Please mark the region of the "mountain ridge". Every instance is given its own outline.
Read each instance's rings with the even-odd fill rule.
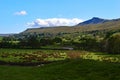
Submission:
[[[96,24],[103,23],[111,20],[106,19],[103,19],[98,17],[93,17],[93,18],[80,23],[75,26],[85,26],[91,24]]]
[[[116,19],[103,19],[95,17],[93,17],[93,18],[78,24],[78,25],[74,26],[65,26],[59,27],[61,26],[57,27],[49,27],[45,28],[47,27],[43,28],[29,28],[26,30],[21,33],[62,33],[60,32],[66,33],[81,32],[87,31],[102,30],[110,30],[114,29],[115,30],[120,29],[120,18]],[[90,24],[79,25],[80,24],[87,22],[89,22],[90,21],[94,21],[89,23]],[[97,20],[99,21],[96,21]]]

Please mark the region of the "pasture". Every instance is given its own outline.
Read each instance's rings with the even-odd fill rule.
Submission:
[[[120,80],[120,59],[120,55],[112,55],[104,53],[97,52],[93,52],[74,50],[49,50],[31,49],[0,49],[0,80]],[[28,64],[30,63],[32,65],[25,65],[23,64]],[[13,65],[13,62],[14,63],[16,64]],[[3,64],[4,62],[4,66]],[[11,64],[12,63],[12,66]]]
[[[120,65],[119,63],[115,63],[103,62],[91,60],[75,59],[71,59],[73,60],[66,60],[62,61],[54,62],[53,63],[40,66],[16,66],[4,65],[0,65],[0,80],[120,80]]]

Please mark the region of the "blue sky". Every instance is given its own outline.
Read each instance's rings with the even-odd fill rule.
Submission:
[[[25,29],[35,27],[33,28],[45,26],[46,27],[52,26],[67,25],[74,25],[85,20],[89,19],[93,17],[98,17],[108,19],[113,19],[120,18],[120,0],[0,0],[0,34],[3,33],[18,33],[24,31]]]

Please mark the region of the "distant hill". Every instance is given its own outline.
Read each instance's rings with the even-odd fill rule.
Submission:
[[[98,24],[103,23],[109,21],[109,20],[96,17],[94,17],[91,19],[78,24],[77,26],[83,26],[91,24]]]
[[[9,36],[10,35],[12,34],[0,34],[0,36],[5,37]]]
[[[40,28],[31,28],[26,30],[22,32],[22,34],[31,33],[29,34],[34,33],[41,33],[39,34],[44,33],[45,35],[45,33],[49,34],[48,33],[52,34],[65,33],[71,33],[80,32],[95,31],[105,31],[116,30],[120,30],[120,19],[110,19],[112,20],[98,18],[96,17],[95,17],[91,19],[78,24],[77,26],[66,26],[54,27]]]

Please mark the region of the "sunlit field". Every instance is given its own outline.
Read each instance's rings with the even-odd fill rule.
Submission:
[[[0,49],[0,61],[11,63],[34,63],[43,62],[41,63],[47,62],[58,61],[60,60],[73,59],[79,58],[84,59],[88,59],[100,61],[115,62],[120,62],[120,55],[111,55],[106,53],[96,52],[81,51],[77,50],[47,50],[31,49]]]

